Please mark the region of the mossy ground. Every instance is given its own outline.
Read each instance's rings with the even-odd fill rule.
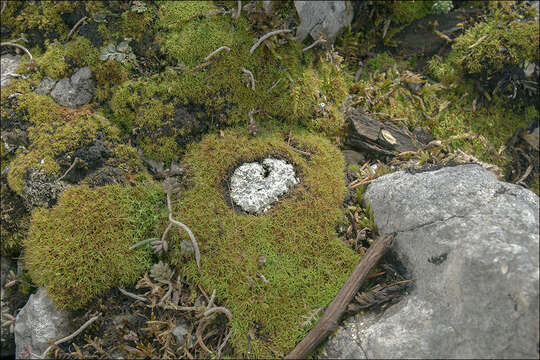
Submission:
[[[252,357],[283,357],[311,327],[301,325],[307,315],[330,302],[360,257],[335,238],[335,229],[342,219],[341,206],[344,193],[343,160],[328,140],[338,143],[344,132],[344,119],[339,110],[351,88],[354,102],[384,121],[393,121],[411,128],[426,126],[442,141],[448,138],[452,149],[462,149],[485,161],[504,166],[510,155],[499,151],[514,131],[539,114],[536,103],[514,108],[502,95],[485,100],[472,81],[496,78],[505,67],[518,65],[525,60],[538,61],[538,24],[515,17],[508,2],[486,4],[493,12],[458,38],[448,57],[432,59],[425,74],[431,77],[419,90],[411,90],[419,75],[407,72],[411,65],[383,54],[366,62],[360,81],[352,87],[358,60],[377,45],[394,46],[392,36],[410,22],[430,13],[432,1],[392,1],[367,4],[378,16],[363,18],[364,29],[348,29],[337,41],[336,51],[307,50],[288,33],[269,38],[250,55],[250,48],[263,33],[286,25],[278,22],[258,33],[245,11],[238,20],[220,13],[219,7],[235,8],[237,2],[147,1],[145,12],[132,11],[128,1],[56,2],[9,2],[1,18],[12,32],[2,33],[2,41],[10,41],[24,32],[38,68],[35,72],[21,64],[19,71],[29,79],[15,79],[1,92],[3,118],[7,96],[21,93],[13,102],[29,123],[29,146],[2,162],[2,170],[9,164],[8,184],[16,192],[21,194],[25,172],[32,167],[61,176],[58,158],[92,142],[100,132],[105,134],[118,166],[144,178],[142,163],[131,143],[133,132],[142,135],[133,142],[149,157],[167,162],[183,158],[191,173],[189,184],[176,206],[174,216],[191,227],[201,246],[202,270],[180,255],[179,234],[171,234],[168,261],[192,282],[209,291],[216,289],[218,302],[233,311],[233,344],[238,356],[248,356],[248,333]],[[69,187],[52,210],[37,209],[32,218],[20,217],[20,224],[31,223],[30,236],[24,240],[29,271],[37,284],[46,285],[60,306],[75,309],[106,289],[135,281],[151,262],[146,250],[129,251],[129,245],[150,236],[163,208],[163,197],[155,184],[130,187],[116,185],[91,189],[85,186]],[[267,154],[280,156],[295,164],[303,181],[271,211],[261,216],[240,214],[229,206],[225,179],[229,171],[241,162],[259,159]],[[73,110],[58,106],[49,98],[32,92],[43,77],[62,78],[82,66],[89,66],[95,75],[97,87],[93,105]],[[198,145],[184,146],[185,130],[175,127],[174,110],[176,105],[186,106],[207,128],[239,127],[208,136]],[[117,44],[127,38],[137,55],[136,64],[98,60],[101,49],[108,44]],[[26,231],[7,233],[2,228],[3,251],[17,251]],[[247,137],[248,114],[251,110],[264,131],[260,137]],[[67,33],[84,14],[96,32],[81,27],[68,42]],[[314,154],[308,158],[293,150],[283,139],[293,129],[292,145]],[[207,55],[221,46],[230,47],[202,65]],[[365,208],[362,224],[372,226],[372,214]],[[298,126],[323,135],[326,139],[294,129]],[[254,73],[254,91],[243,68]],[[257,257],[264,254],[267,263],[258,269]],[[258,271],[269,280],[268,285],[256,275]],[[532,187],[538,191],[538,176]],[[280,131],[268,124],[279,123]],[[282,8],[293,9],[290,2]]]
[[[186,264],[181,261],[179,242],[171,242],[170,262],[176,265],[180,272],[209,291],[215,288],[219,301],[233,313],[231,340],[238,356],[248,356],[247,336],[253,329],[258,328],[251,341],[251,356],[267,358],[286,355],[311,327],[301,325],[314,310],[328,305],[361,257],[336,238],[335,229],[342,216],[341,208],[345,192],[343,157],[338,150],[323,138],[302,132],[294,132],[291,144],[313,154],[308,158],[294,151],[285,140],[286,133],[265,128],[261,137],[249,138],[246,130],[226,130],[223,135],[208,135],[198,145],[191,147],[185,157],[185,163],[193,173],[188,190],[181,193],[178,204],[174,210],[174,216],[189,225],[198,239],[202,258],[200,271],[192,260]],[[300,172],[301,183],[273,208],[261,216],[242,214],[230,207],[227,190],[229,172],[244,162],[257,160],[269,155],[281,157],[296,165]],[[262,255],[267,262],[259,269],[256,261]],[[256,273],[261,273],[270,283],[265,283]]]
[[[95,296],[115,286],[124,286],[135,282],[151,266],[151,255],[147,248],[129,249],[132,245],[151,234],[164,206],[164,196],[159,186],[151,183],[142,183],[135,187],[112,185],[91,189],[84,185],[71,187],[63,192],[56,206],[51,209],[39,209],[33,212],[28,237],[24,240],[25,256],[25,265],[34,283],[47,288],[49,293],[59,308],[78,309],[86,304]]]

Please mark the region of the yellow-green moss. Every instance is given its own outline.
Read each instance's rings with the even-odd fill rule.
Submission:
[[[400,25],[409,23],[424,17],[428,15],[432,12],[433,1],[425,0],[415,0],[409,1],[393,0],[384,4],[390,8],[391,16],[391,20],[396,24]]]
[[[258,326],[260,333],[268,337],[270,341],[257,337],[251,340],[251,357],[283,357],[312,327],[301,325],[316,308],[328,305],[343,284],[360,257],[336,238],[335,229],[342,217],[341,207],[345,192],[343,157],[338,150],[322,137],[294,131],[291,143],[303,150],[311,152],[312,156],[307,159],[287,145],[284,134],[266,128],[260,137],[249,138],[246,129],[225,131],[224,136],[208,135],[197,145],[191,147],[183,160],[192,173],[190,187],[181,193],[179,204],[174,207],[175,217],[190,226],[198,240],[201,252],[201,270],[193,262],[182,263],[178,241],[171,240],[170,260],[186,276],[210,291],[215,288],[218,301],[233,312],[231,341],[235,348],[237,357],[247,356],[247,337],[251,327]],[[265,214],[259,216],[240,214],[230,207],[226,184],[229,172],[242,163],[263,158],[268,155],[279,156],[298,166],[301,182],[287,196]],[[257,260],[261,255],[266,257],[265,265],[258,269]],[[265,283],[256,273],[261,273],[270,283]]]
[[[165,1],[160,3],[159,16],[159,25],[168,29],[180,29],[182,25],[193,19],[200,17],[217,8],[209,1]]]
[[[94,67],[98,64],[98,50],[93,46],[89,40],[80,36],[64,45],[56,41],[52,43],[46,42],[46,52],[41,56],[35,58],[40,67],[40,72],[45,75],[54,79],[59,79],[68,75],[77,67],[91,66]]]
[[[417,94],[411,92],[407,85],[408,79],[421,79],[416,75],[404,71],[395,65],[390,69],[382,72],[376,71],[364,77],[355,85],[355,89],[358,93],[354,101],[368,112],[377,114],[383,119],[395,119],[411,129],[418,127],[428,127],[437,138],[443,140],[456,136],[455,140],[449,141],[452,149],[460,149],[473,155],[482,160],[502,166],[509,160],[504,152],[499,155],[498,151],[518,128],[526,126],[525,115],[508,110],[506,101],[495,95],[488,104],[472,106],[472,104],[477,95],[473,84],[464,80],[457,84],[448,87],[438,83],[426,83]],[[530,106],[527,111],[535,113],[534,107]]]
[[[45,286],[58,308],[79,309],[94,297],[112,287],[134,283],[150,265],[150,251],[140,248],[133,250],[129,247],[141,240],[152,232],[160,214],[159,207],[164,204],[164,198],[159,185],[147,183],[132,187],[113,185],[91,189],[83,185],[68,188],[60,197],[57,205],[51,209],[39,209],[33,212],[28,237],[24,242],[25,264],[34,283]]]
[[[58,36],[67,35],[69,30],[63,20],[61,15],[70,13],[78,6],[78,2],[74,1],[37,1],[33,3],[29,2],[7,1],[7,5],[2,15],[2,22],[11,27],[14,34],[26,33],[27,35],[32,30],[38,30],[47,37],[54,35]],[[19,8],[21,10],[16,17],[15,15]]]
[[[61,170],[54,158],[61,154],[72,152],[85,144],[88,144],[95,140],[98,131],[104,132],[110,140],[119,141],[119,133],[104,117],[92,115],[87,107],[83,107],[76,110],[60,107],[56,107],[57,113],[51,113],[51,118],[45,119],[45,109],[40,109],[35,118],[30,114],[29,120],[37,124],[28,128],[28,135],[31,145],[26,149],[17,149],[17,156],[12,162],[8,175],[8,184],[19,195],[23,189],[23,178],[29,168],[43,169],[46,173],[57,173]],[[32,94],[26,94],[31,97],[47,98]],[[37,117],[41,121],[35,121]]]
[[[435,58],[430,61],[429,68],[434,76],[441,81],[448,83],[455,81],[460,74],[483,75],[489,79],[495,72],[509,65],[520,65],[526,61],[539,61],[538,49],[540,45],[539,38],[540,31],[538,22],[534,21],[521,22],[498,19],[495,14],[485,22],[481,22],[469,29],[461,36],[456,38],[451,51],[445,61]]]
[[[189,107],[195,105],[204,109],[206,126],[221,124],[249,124],[248,112],[258,110],[254,117],[258,123],[273,119],[283,120],[292,125],[299,124],[336,139],[341,132],[344,121],[338,109],[344,101],[350,81],[343,71],[340,59],[334,52],[314,63],[313,53],[302,53],[301,44],[278,37],[269,39],[258,48],[253,55],[249,53],[255,38],[246,19],[211,15],[194,17],[189,6],[195,6],[198,10],[193,14],[206,13],[206,3],[164,2],[160,4],[157,40],[170,62],[185,66],[185,70],[169,69],[162,73],[143,79],[128,81],[117,88],[111,100],[114,121],[129,133],[135,128],[148,136],[141,138],[140,143],[159,160],[165,161],[174,160],[182,149],[173,145],[177,135],[182,136],[181,131],[173,127],[171,133],[164,135],[153,130],[172,127],[172,106],[179,104]],[[187,71],[204,62],[205,57],[221,46],[227,46],[232,50],[221,52],[210,60],[210,64],[192,72]],[[184,23],[176,22],[174,26],[168,14],[185,10],[189,13]],[[255,90],[251,89],[250,80],[243,69],[252,71],[255,82]],[[170,150],[163,152],[160,143],[168,144]]]

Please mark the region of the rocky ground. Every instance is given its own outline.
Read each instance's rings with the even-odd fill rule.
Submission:
[[[1,200],[0,204],[1,260],[1,355],[10,358],[283,358],[312,329],[356,265],[378,237],[395,234],[392,250],[373,268],[330,338],[311,355],[318,358],[459,357],[539,358],[539,110],[539,2],[423,1],[350,2],[346,1],[126,1],[1,1]]]

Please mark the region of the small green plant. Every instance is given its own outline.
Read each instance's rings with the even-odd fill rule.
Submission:
[[[130,10],[138,13],[142,13],[146,11],[147,9],[146,4],[142,1],[133,1],[133,3]]]
[[[446,14],[450,12],[453,8],[453,4],[451,0],[438,0],[433,3],[432,10],[434,14]]]
[[[110,44],[103,48],[100,55],[99,59],[103,61],[108,60],[114,60],[123,63],[131,62],[135,62],[136,57],[128,43],[128,41],[132,39],[126,38],[125,41],[120,42],[118,45]]]

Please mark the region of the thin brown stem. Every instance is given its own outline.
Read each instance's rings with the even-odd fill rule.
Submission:
[[[353,271],[341,289],[315,326],[306,336],[284,359],[301,359],[305,358],[323,341],[335,330],[341,317],[345,311],[347,306],[351,301],[363,282],[367,277],[372,268],[377,264],[380,259],[392,246],[394,235],[391,234],[376,240]]]

